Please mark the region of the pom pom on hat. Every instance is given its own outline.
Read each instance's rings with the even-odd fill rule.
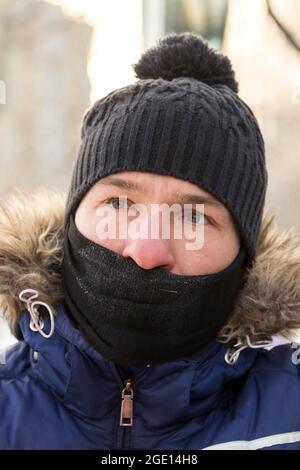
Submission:
[[[172,33],[160,39],[157,46],[152,47],[146,50],[142,55],[138,63],[132,65],[137,78],[142,79],[153,79],[162,78],[170,81],[175,78],[184,76],[188,77],[192,77],[209,85],[222,84],[227,86],[237,93],[238,91],[238,84],[235,78],[235,73],[228,57],[210,47],[206,41],[200,36],[189,32],[178,34]]]

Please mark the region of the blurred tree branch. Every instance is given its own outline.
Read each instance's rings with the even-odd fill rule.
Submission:
[[[272,8],[271,4],[271,0],[266,0],[266,2],[268,13],[272,19],[283,33],[290,44],[300,53],[300,46],[294,37],[281,22],[277,17]]]

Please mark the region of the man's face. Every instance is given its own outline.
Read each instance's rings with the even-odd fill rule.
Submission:
[[[75,215],[75,222],[78,229],[86,238],[126,257],[131,257],[140,268],[148,269],[162,267],[173,273],[185,275],[201,275],[215,273],[225,269],[237,256],[240,246],[240,239],[231,214],[225,206],[210,194],[192,183],[174,177],[144,172],[128,171],[106,176],[93,185],[81,201]],[[151,215],[162,205],[175,208],[169,220],[170,226],[169,230],[170,236],[163,236],[164,217],[154,219]],[[203,234],[202,247],[197,249],[187,249],[187,243],[191,242],[190,235],[192,231]],[[105,236],[105,230],[99,235],[99,222],[104,220],[103,214],[117,236]],[[182,229],[178,237],[173,227],[178,227],[181,220]],[[119,237],[123,233],[126,226],[126,236]],[[140,207],[144,209],[136,211],[134,207]],[[143,236],[136,236],[137,232]]]

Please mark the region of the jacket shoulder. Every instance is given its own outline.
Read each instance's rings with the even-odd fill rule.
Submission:
[[[283,374],[287,373],[296,377],[300,379],[299,373],[300,371],[300,344],[294,343],[291,343],[283,345],[274,348],[269,351],[261,351],[258,355],[257,362],[256,360],[250,372],[255,373],[261,371],[279,374]]]

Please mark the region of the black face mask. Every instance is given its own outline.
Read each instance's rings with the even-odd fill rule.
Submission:
[[[216,274],[202,275],[180,275],[171,273],[160,267],[149,270],[142,269],[130,258],[126,258],[88,239],[80,233],[71,217],[67,236],[64,241],[64,256],[62,266],[62,272],[66,305],[69,314],[91,345],[104,356],[116,363],[126,366],[145,365],[165,362],[181,358],[202,350],[214,339],[231,314],[243,277],[245,252],[243,247],[231,265]]]

